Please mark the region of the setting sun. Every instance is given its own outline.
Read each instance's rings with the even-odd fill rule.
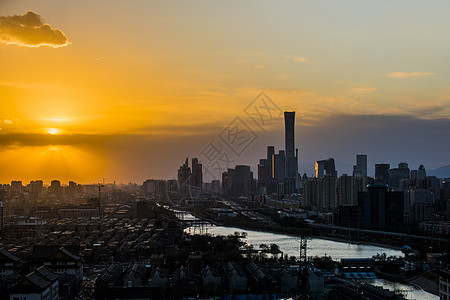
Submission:
[[[46,131],[50,134],[53,135],[55,135],[61,132],[61,130],[56,128],[50,128]]]

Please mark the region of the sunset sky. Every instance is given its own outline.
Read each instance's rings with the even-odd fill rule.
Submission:
[[[178,166],[188,157],[195,157],[213,140],[220,146],[220,133],[238,116],[258,138],[237,156],[222,144],[223,151],[229,153],[235,164],[249,164],[256,175],[257,160],[264,156],[267,145],[275,145],[277,150],[284,147],[284,124],[281,116],[275,116],[262,129],[245,112],[246,107],[263,91],[281,110],[296,111],[296,145],[299,149],[299,171],[310,174],[316,160],[334,157],[338,164],[338,175],[350,172],[356,154],[367,154],[370,169],[376,163],[390,163],[393,167],[403,160],[416,170],[421,163],[429,170],[450,164],[450,17],[450,2],[446,0],[426,1],[401,0],[391,1],[350,0],[290,1],[122,1],[0,0],[0,182],[60,179],[64,183],[73,180],[81,183],[142,181],[149,178],[175,178]]]

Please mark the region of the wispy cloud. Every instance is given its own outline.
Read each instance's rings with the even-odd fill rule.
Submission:
[[[288,54],[283,56],[285,57],[285,58],[293,61],[302,63],[306,62],[310,62],[307,58],[303,57],[301,57],[294,55]]]
[[[387,74],[387,77],[398,78],[413,78],[422,77],[433,76],[437,75],[436,73],[426,72],[392,72]]]
[[[0,17],[0,43],[11,45],[15,45],[29,47],[35,47],[46,46],[55,48],[67,46],[69,44],[68,39],[62,31],[58,29],[54,29],[48,24],[43,22],[42,17],[28,10],[24,15],[17,15]]]
[[[353,88],[349,91],[352,93],[357,94],[364,94],[373,92],[377,90],[378,90],[378,88],[372,87],[361,87],[359,88]]]

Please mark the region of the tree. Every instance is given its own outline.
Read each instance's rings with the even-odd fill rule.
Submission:
[[[270,250],[274,252],[278,252],[279,251],[279,247],[278,245],[273,243],[273,244],[270,245]]]
[[[269,250],[269,246],[268,245],[263,243],[264,244],[260,244],[259,248],[262,250],[266,251]]]

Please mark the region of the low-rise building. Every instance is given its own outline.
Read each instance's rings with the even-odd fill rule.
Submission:
[[[20,258],[11,253],[3,248],[1,249],[0,250],[0,278],[3,278],[11,275],[19,271],[22,265],[20,261]]]
[[[439,284],[439,293],[440,299],[446,300],[450,300],[450,254],[446,254],[439,259],[441,263],[440,271]]]
[[[58,275],[52,272],[44,266],[29,274],[10,289],[10,300],[22,299],[43,300],[54,300],[59,299],[59,288]]]

